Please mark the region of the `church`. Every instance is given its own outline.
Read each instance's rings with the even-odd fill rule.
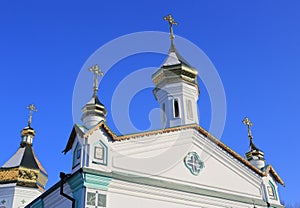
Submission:
[[[164,19],[168,22],[170,29],[170,47],[166,59],[152,76],[152,80],[155,86],[153,93],[161,109],[160,121],[161,129],[123,135],[116,135],[106,123],[107,110],[98,97],[98,77],[104,75],[97,64],[101,65],[101,59],[88,69],[94,76],[93,92],[91,98],[82,108],[82,124],[74,124],[64,150],[65,154],[71,151],[72,161],[70,173],[60,173],[60,181],[45,191],[45,186],[48,178],[46,170],[42,166],[34,152],[32,146],[35,130],[31,127],[32,113],[36,110],[33,105],[29,105],[30,115],[27,126],[22,130],[20,147],[16,152],[0,169],[0,208],[20,207],[33,208],[64,208],[68,207],[77,208],[117,208],[121,207],[142,208],[150,208],[154,207],[165,208],[185,208],[192,207],[215,208],[261,208],[265,207],[284,208],[279,199],[278,185],[284,185],[283,181],[272,166],[267,164],[264,158],[264,152],[254,144],[251,130],[252,122],[246,117],[243,121],[248,131],[248,137],[250,141],[249,149],[244,158],[200,126],[197,109],[197,102],[200,92],[197,79],[198,71],[186,61],[176,49],[173,31],[173,25],[177,24],[171,15],[167,15]]]

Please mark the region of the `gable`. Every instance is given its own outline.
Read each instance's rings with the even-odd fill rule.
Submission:
[[[70,150],[71,150],[74,143],[74,141],[76,137],[76,135],[78,135],[82,138],[87,138],[93,134],[96,131],[101,128],[106,131],[106,132],[110,137],[111,138],[115,138],[116,136],[105,123],[106,122],[101,121],[100,123],[93,128],[87,131],[84,127],[80,127],[79,125],[75,124],[72,130],[65,148],[62,152],[65,154]]]
[[[134,134],[115,137],[111,137],[114,141],[135,140],[135,139],[143,141],[144,139],[147,140],[147,139],[151,140],[152,137],[160,137],[161,135],[165,135],[169,133],[181,131],[184,131],[188,129],[196,130],[196,132],[206,138],[213,144],[219,148],[223,151],[230,155],[236,160],[243,164],[248,169],[262,177],[266,176],[270,173],[279,184],[284,185],[284,182],[276,172],[272,166],[267,166],[265,170],[261,170],[259,169],[244,158],[227,146],[208,132],[200,126],[196,124],[192,124],[190,125],[189,125],[174,127],[146,132]],[[180,132],[180,135],[185,136],[181,134]]]
[[[142,177],[146,175],[154,176],[161,180],[168,181],[172,181],[175,183],[192,184],[196,187],[212,190],[221,190],[224,192],[229,192],[236,195],[243,195],[260,197],[262,193],[260,188],[261,184],[261,177],[218,146],[210,140],[193,129],[186,129],[179,131],[150,137],[139,138],[136,140],[128,140],[121,142],[117,142],[113,144],[114,155],[113,162],[113,170],[137,175]],[[202,167],[198,174],[193,174],[191,170],[185,162],[186,158],[189,153],[196,153],[203,163]]]

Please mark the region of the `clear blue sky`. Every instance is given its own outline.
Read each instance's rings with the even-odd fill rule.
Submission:
[[[135,32],[148,31],[169,31],[162,17],[170,12],[180,24],[175,29],[175,33],[191,41],[203,50],[214,64],[222,80],[226,94],[227,106],[226,126],[221,140],[243,156],[248,149],[247,132],[241,121],[247,114],[254,124],[252,129],[256,145],[264,151],[267,162],[273,165],[286,184],[286,188],[280,188],[281,199],[289,203],[300,201],[299,182],[299,130],[300,100],[299,94],[300,62],[300,3],[296,0],[287,1],[279,0],[255,0],[251,1],[239,0],[213,0],[161,1],[157,0],[147,1],[101,1],[97,0],[85,1],[15,1],[1,0],[0,5],[0,57],[1,119],[2,131],[0,151],[0,162],[1,166],[17,149],[20,141],[20,131],[26,124],[28,113],[25,106],[33,102],[40,111],[34,115],[32,127],[38,132],[34,142],[35,151],[50,176],[47,188],[59,180],[59,171],[70,172],[71,164],[71,156],[61,154],[73,126],[72,107],[72,95],[77,76],[88,57],[102,45],[120,36]],[[123,77],[137,69],[149,66],[159,66],[164,57],[146,54],[145,57],[138,55],[121,61],[104,78],[100,85],[100,98],[110,112],[110,100],[116,84]],[[135,96],[130,111],[138,128],[145,129],[149,128],[148,115],[150,109],[157,106],[150,89],[145,89]],[[201,92],[199,100],[200,124],[207,129],[210,121],[210,102],[205,88],[200,82]],[[107,122],[117,132],[110,115]]]

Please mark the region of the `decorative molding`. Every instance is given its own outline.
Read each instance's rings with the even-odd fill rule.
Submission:
[[[244,203],[252,205],[254,201],[256,205],[266,206],[266,202],[261,199],[254,199],[251,197],[242,196],[224,192],[210,190],[203,188],[196,187],[188,185],[175,183],[173,182],[165,181],[153,178],[139,176],[131,174],[127,174],[116,172],[109,172],[111,173],[96,170],[87,168],[83,168],[83,172],[89,176],[93,175],[94,182],[97,182],[101,177],[103,181],[104,178],[110,178],[112,184],[116,180],[127,182],[134,184],[144,185],[156,188],[161,188],[167,190],[177,191],[190,194],[195,194],[203,196],[232,201]],[[283,206],[277,205],[277,207],[283,208]],[[93,181],[89,182],[93,183]],[[134,186],[129,186],[132,187]]]
[[[109,185],[111,181],[111,177],[106,176],[98,175],[91,173],[84,172],[84,186],[90,188],[98,188],[98,189],[106,191],[108,189],[108,185]]]
[[[199,155],[195,152],[189,152],[185,158],[184,159],[184,163],[185,165],[193,175],[199,175],[199,174],[204,167],[204,162],[200,159]]]
[[[17,168],[13,168],[11,169],[0,169],[0,184],[1,182],[3,183],[11,181],[16,181],[18,179],[19,175],[19,169]]]

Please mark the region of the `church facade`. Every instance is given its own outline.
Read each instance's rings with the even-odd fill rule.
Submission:
[[[98,76],[103,74],[97,64],[89,69],[94,75],[94,92],[92,97],[82,109],[82,124],[75,123],[63,153],[72,152],[72,169],[70,174],[60,173],[61,180],[54,185],[26,206],[28,208],[63,208],[67,207],[104,208],[118,208],[122,207],[141,208],[151,208],[155,207],[164,208],[183,208],[192,207],[215,208],[225,207],[238,208],[261,208],[265,207],[284,208],[279,199],[278,185],[284,185],[283,181],[271,165],[266,165],[263,151],[255,146],[250,129],[252,124],[247,117],[243,122],[248,128],[248,136],[250,140],[250,150],[246,153],[246,157],[241,156],[212,135],[198,124],[197,102],[200,91],[197,80],[197,71],[180,55],[175,46],[172,26],[176,24],[173,18],[169,15],[164,18],[169,23],[171,44],[168,55],[159,69],[151,76],[155,87],[153,93],[161,109],[161,129],[139,133],[119,136],[114,133],[106,123],[107,112],[104,105],[100,101],[97,94],[98,90]]]

